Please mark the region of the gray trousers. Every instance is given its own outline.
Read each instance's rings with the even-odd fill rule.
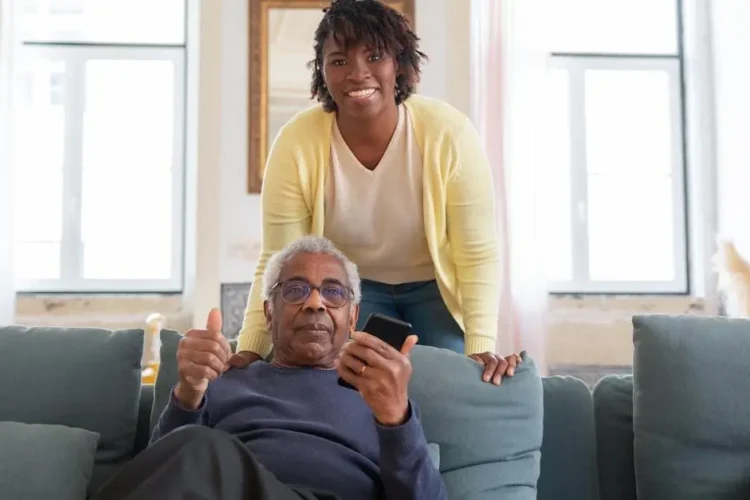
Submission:
[[[285,485],[255,460],[245,445],[235,437],[223,432],[200,426],[186,426],[170,433],[140,453],[94,495],[92,500],[249,500],[337,500],[336,496],[325,493],[318,493]]]

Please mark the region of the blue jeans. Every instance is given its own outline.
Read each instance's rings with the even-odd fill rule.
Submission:
[[[414,333],[419,336],[419,344],[442,348],[464,354],[464,333],[447,308],[440,294],[436,281],[413,282],[394,285],[368,280],[362,280],[362,299],[357,327],[360,331],[371,313],[378,313],[393,317],[412,324]]]

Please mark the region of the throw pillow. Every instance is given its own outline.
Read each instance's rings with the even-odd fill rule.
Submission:
[[[87,487],[91,478],[95,454],[100,434],[81,429],[57,425],[28,424],[13,422],[0,422],[0,497],[9,499],[28,500],[85,500],[87,495]]]
[[[634,367],[634,451],[638,500],[680,499],[747,500],[750,496],[750,400],[747,389],[750,378],[750,321],[689,316],[673,317],[656,315],[633,317],[635,350]]]
[[[440,467],[450,498],[480,500],[507,498],[532,500],[537,498],[537,482],[539,477],[543,424],[543,396],[542,383],[533,360],[526,356],[513,377],[505,378],[499,387],[481,381],[481,366],[465,356],[450,351],[424,346],[415,346],[412,354],[413,374],[409,389],[410,396],[420,405],[423,426],[428,441],[440,445]]]

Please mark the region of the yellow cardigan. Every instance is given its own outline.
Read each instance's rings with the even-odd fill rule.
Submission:
[[[414,94],[405,102],[424,161],[423,180],[423,209],[426,238],[435,269],[436,280],[445,304],[465,333],[465,353],[495,352],[500,294],[500,270],[496,227],[493,180],[487,157],[475,128],[468,118],[446,103]],[[239,350],[255,352],[266,358],[272,347],[263,311],[262,278],[269,256],[306,234],[324,235],[324,206],[326,174],[329,169],[333,115],[316,106],[297,115],[281,129],[270,151],[264,175],[261,197],[262,215],[262,250],[255,272],[239,341]]]

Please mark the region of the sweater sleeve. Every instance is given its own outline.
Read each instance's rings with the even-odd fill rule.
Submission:
[[[183,408],[175,397],[173,388],[170,394],[170,399],[153,430],[151,435],[150,444],[154,443],[174,430],[187,425],[207,425],[207,415],[206,410],[207,396],[204,397],[198,409],[194,410],[190,410]]]
[[[477,132],[468,119],[456,141],[455,168],[447,187],[447,218],[448,236],[452,249],[458,284],[465,330],[465,355],[489,351],[494,353],[497,334],[500,295],[499,254],[495,213],[494,184],[489,162]]]
[[[384,498],[404,500],[447,500],[447,493],[439,471],[434,465],[429,455],[426,441],[420,421],[418,407],[411,402],[409,419],[403,425],[396,427],[386,427],[377,425],[380,450],[380,470],[381,478],[384,488]]]
[[[303,196],[294,149],[295,139],[293,130],[286,128],[281,131],[270,151],[265,170],[261,193],[262,241],[260,258],[257,263],[245,313],[243,324],[238,340],[238,351],[252,351],[265,358],[270,354],[272,346],[270,334],[267,329],[263,307],[263,277],[269,257],[309,232],[311,227],[311,212]]]

